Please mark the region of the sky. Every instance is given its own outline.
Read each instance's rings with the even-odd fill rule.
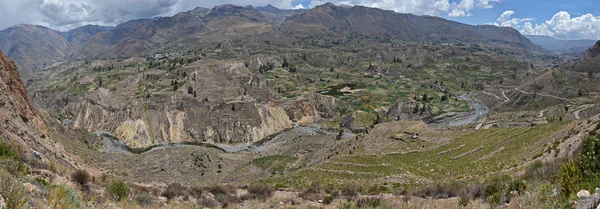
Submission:
[[[488,24],[515,28],[527,35],[545,35],[560,39],[600,39],[600,0],[594,0],[422,0],[0,0],[0,30],[19,24],[33,24],[46,26],[57,30],[64,31],[88,24],[112,26],[132,19],[149,18],[160,16],[169,16],[199,7],[211,8],[215,6],[227,3],[231,4],[261,6],[271,4],[277,7],[287,9],[309,8],[329,2],[336,4],[359,5],[379,8],[404,13],[412,13],[418,15],[433,15],[455,21],[476,25]]]

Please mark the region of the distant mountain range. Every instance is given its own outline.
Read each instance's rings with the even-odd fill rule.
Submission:
[[[435,43],[440,44],[458,44],[477,45],[493,48],[502,48],[519,53],[530,54],[541,53],[543,50],[513,28],[490,26],[474,26],[446,20],[438,17],[404,14],[373,8],[358,6],[336,6],[332,4],[325,4],[309,10],[282,10],[271,6],[261,7],[226,5],[218,6],[211,9],[199,8],[170,17],[134,20],[123,23],[113,27],[85,26],[62,33],[42,26],[20,25],[0,31],[0,49],[19,65],[25,77],[33,70],[63,59],[84,58],[119,58],[137,56],[155,49],[166,48],[194,48],[211,47],[226,42],[247,43],[261,43],[270,42],[281,45],[310,40],[359,40],[365,38]]]
[[[553,38],[548,36],[530,35],[524,35],[532,42],[540,46],[546,50],[552,52],[575,53],[584,53],[595,44],[597,40],[561,40]]]

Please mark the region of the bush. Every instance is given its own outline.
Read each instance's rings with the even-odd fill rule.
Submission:
[[[135,200],[139,206],[146,207],[152,205],[154,202],[154,196],[151,195],[147,193],[142,193],[144,194],[138,195],[135,199]]]
[[[581,177],[580,172],[578,168],[575,163],[571,160],[568,161],[562,164],[560,171],[559,178],[559,182],[563,190],[563,195],[565,195],[565,197],[569,197],[570,194],[575,193],[581,180]]]
[[[359,187],[355,184],[349,184],[345,186],[341,189],[341,190],[342,195],[349,197],[354,197],[358,196],[359,192]]]
[[[81,203],[73,191],[69,189],[66,185],[52,185],[49,189],[47,195],[48,206],[51,208],[58,208],[73,209],[82,208]]]
[[[91,175],[86,171],[82,169],[76,171],[71,174],[71,180],[77,183],[82,186],[86,186],[87,184],[91,179]]]
[[[362,198],[356,201],[356,206],[357,204],[358,208],[376,208],[381,205],[382,201],[380,198],[374,197],[369,197],[367,198]]]
[[[248,187],[248,195],[249,193],[251,199],[256,199],[265,200],[270,197],[275,193],[275,188],[267,185],[261,184],[255,184],[257,185],[252,185]]]
[[[300,197],[306,200],[315,201],[320,200],[321,198],[322,189],[320,185],[318,184],[313,184],[313,185],[298,195]]]
[[[173,183],[169,185],[168,185],[164,192],[160,195],[164,197],[165,197],[169,200],[171,200],[174,198],[181,196],[188,196],[188,188],[181,185],[182,184],[177,183]]]
[[[0,172],[0,197],[4,198],[5,204],[6,209],[14,209],[23,208],[29,199],[28,192],[26,191],[18,180],[8,173]]]
[[[458,204],[461,207],[465,207],[469,204],[470,200],[468,197],[460,197]]]
[[[579,166],[582,172],[585,177],[594,177],[600,175],[600,138],[596,137],[590,137],[584,140],[580,155]]]
[[[109,185],[107,189],[112,198],[114,198],[118,200],[120,200],[128,197],[130,193],[130,189],[124,182],[120,181],[114,181]]]
[[[514,180],[516,181],[512,181],[509,185],[509,192],[516,191],[520,194],[521,194],[526,190],[526,186],[524,182],[520,180]]]
[[[20,155],[17,149],[14,148],[14,147],[7,143],[6,142],[0,141],[0,159],[7,159],[5,158],[11,159],[18,160],[20,159]]]
[[[18,177],[27,174],[27,166],[23,163],[17,160],[10,158],[0,158],[0,170],[3,170],[13,175]]]

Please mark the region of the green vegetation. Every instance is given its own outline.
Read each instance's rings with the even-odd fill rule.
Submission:
[[[297,171],[284,176],[274,177],[263,181],[268,182],[274,182],[298,188],[305,188],[313,183],[322,184],[344,185],[353,182],[372,182],[381,177],[399,175],[407,173],[438,181],[469,179],[475,176],[480,176],[516,167],[522,163],[533,159],[535,153],[543,151],[546,143],[545,139],[559,131],[569,123],[561,122],[552,124],[526,128],[506,129],[490,129],[477,131],[463,135],[443,145],[430,150],[405,154],[398,154],[374,156],[343,156],[335,157],[321,165]]]
[[[4,198],[5,204],[6,209],[17,209],[24,208],[24,206],[30,198],[28,194],[29,193],[18,180],[18,179],[12,176],[12,175],[1,170],[0,166],[0,197]]]
[[[269,156],[258,158],[252,160],[252,164],[255,165],[260,168],[265,170],[269,170],[275,172],[282,172],[287,169],[288,164],[296,160],[296,158],[288,156],[280,155],[271,155],[273,156]]]
[[[74,209],[82,208],[82,205],[76,194],[65,185],[52,185],[49,189],[46,197],[48,206],[51,208]]]
[[[128,197],[130,193],[130,189],[124,182],[120,181],[115,181],[111,183],[107,188],[108,193],[114,198],[118,200],[120,200]]]

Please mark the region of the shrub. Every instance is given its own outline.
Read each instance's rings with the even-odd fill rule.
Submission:
[[[328,205],[332,203],[335,199],[335,197],[331,195],[326,195],[323,199],[323,203],[326,205]]]
[[[358,208],[376,208],[381,205],[382,201],[380,198],[374,197],[369,197],[367,198],[362,198],[356,201],[356,206],[357,204]]]
[[[181,196],[188,196],[188,188],[181,185],[182,184],[177,183],[173,183],[169,185],[168,185],[164,192],[160,195],[164,197],[165,197],[169,200]]]
[[[52,185],[49,189],[46,197],[48,202],[47,202],[49,207],[52,208],[71,209],[75,209],[82,208],[81,203],[73,191],[69,189],[66,185]]]
[[[502,203],[502,195],[498,193],[496,193],[492,195],[487,197],[486,200],[492,205],[498,205]]]
[[[91,175],[86,171],[82,169],[76,171],[71,174],[71,180],[77,183],[82,186],[86,186],[87,184],[91,179]]]
[[[273,195],[275,191],[275,188],[267,185],[261,184],[255,184],[257,185],[252,185],[248,187],[248,193],[252,199],[258,199],[265,200]]]
[[[587,177],[591,177],[600,175],[600,138],[596,137],[589,137],[584,140],[580,155],[579,166],[583,175]]]
[[[460,197],[458,204],[461,207],[465,207],[469,204],[470,200],[468,197]]]
[[[321,195],[322,189],[320,185],[318,184],[313,184],[313,185],[298,195],[300,197],[306,200],[316,201],[321,199]]]
[[[26,203],[29,199],[28,193],[23,187],[20,182],[8,173],[0,172],[0,197],[4,198],[6,209],[14,209],[23,208]]]
[[[524,190],[526,190],[526,186],[524,182],[520,180],[514,180],[516,181],[512,181],[509,185],[509,191],[516,191],[520,194],[523,193]]]
[[[571,160],[568,161],[563,163],[560,170],[559,178],[559,182],[563,190],[563,194],[567,197],[571,194],[575,192],[576,192],[579,183],[581,179],[580,172],[578,168],[575,163]]]
[[[349,184],[345,186],[341,189],[341,191],[342,195],[350,197],[354,197],[358,196],[359,192],[359,187],[355,184]]]
[[[0,158],[6,158],[10,159],[19,160],[20,159],[20,155],[17,149],[14,148],[14,147],[7,143],[2,141],[0,141]]]
[[[130,189],[124,182],[120,181],[114,181],[109,185],[107,189],[112,198],[114,198],[118,200],[129,197]]]
[[[0,158],[0,170],[3,170],[13,175],[18,177],[20,176],[24,176],[27,172],[27,166],[23,163],[17,160],[10,158]]]
[[[135,198],[135,202],[136,201],[138,205],[145,207],[152,205],[154,202],[154,196],[151,195],[147,193],[142,193],[144,194],[139,195]]]

